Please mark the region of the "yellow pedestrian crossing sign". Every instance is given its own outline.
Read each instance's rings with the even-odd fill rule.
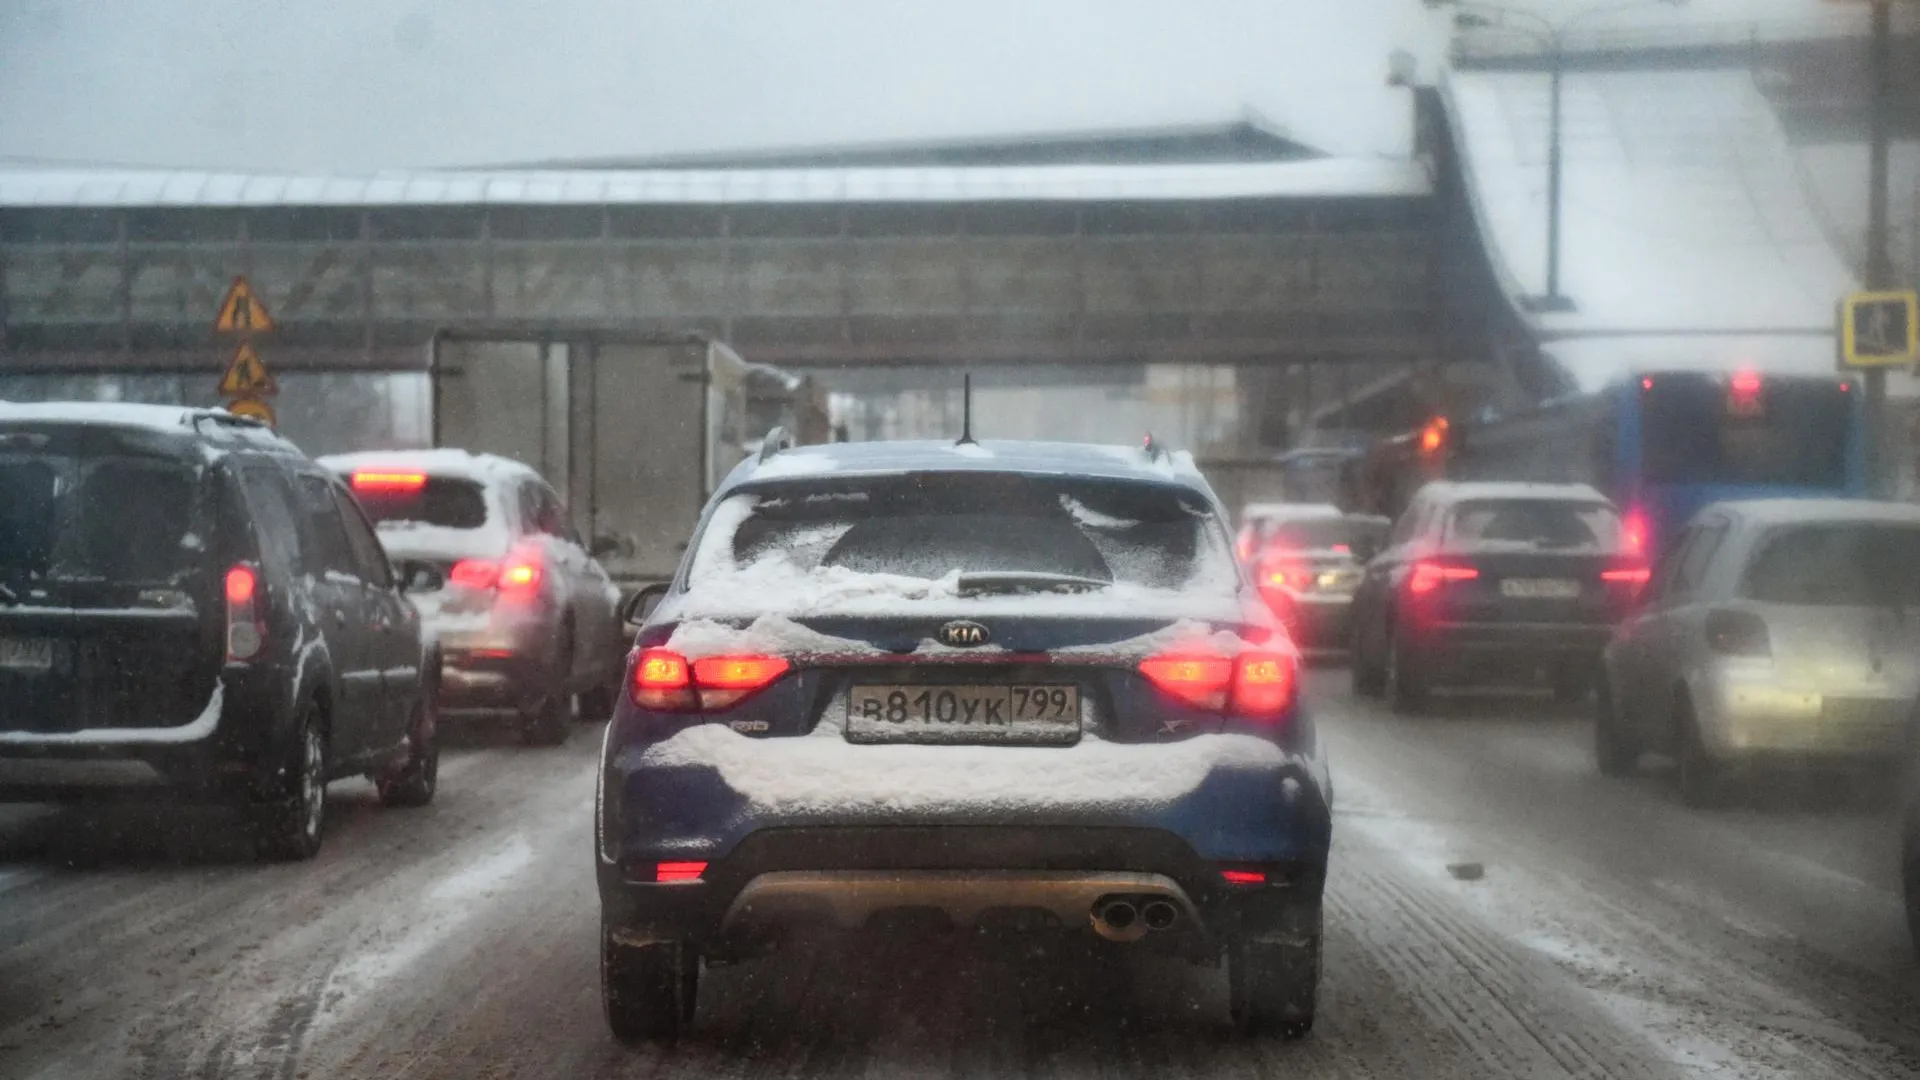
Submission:
[[[236,276],[224,296],[218,309],[215,326],[216,332],[246,335],[271,332],[274,328],[274,323],[265,305],[244,277]]]
[[[277,384],[251,343],[243,341],[237,348],[218,385],[218,393],[229,397],[258,398],[277,394]]]
[[[1849,367],[1904,366],[1920,358],[1920,314],[1915,290],[1852,293],[1842,302],[1841,321],[1842,362]]]

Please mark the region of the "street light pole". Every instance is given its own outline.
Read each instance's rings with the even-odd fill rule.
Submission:
[[[1547,311],[1567,311],[1574,305],[1560,291],[1560,267],[1563,151],[1562,96],[1564,69],[1564,52],[1559,36],[1554,34],[1551,46],[1550,123],[1548,162],[1548,217],[1546,293],[1539,307]]]
[[[1870,92],[1869,117],[1870,158],[1869,163],[1868,230],[1866,239],[1865,284],[1870,291],[1896,288],[1890,256],[1888,170],[1891,75],[1891,0],[1873,0],[1869,52]],[[1887,429],[1886,376],[1884,367],[1868,367],[1863,378],[1866,457],[1865,465],[1869,487],[1876,494],[1886,494]]]

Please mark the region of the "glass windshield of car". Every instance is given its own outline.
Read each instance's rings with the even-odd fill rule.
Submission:
[[[1448,544],[1463,546],[1512,546],[1528,548],[1618,550],[1621,540],[1621,523],[1611,505],[1589,502],[1526,499],[1498,501],[1468,501],[1453,509],[1447,532]]]
[[[1269,550],[1296,551],[1327,551],[1351,546],[1353,527],[1343,518],[1306,518],[1281,521],[1268,525],[1266,531],[1266,545]]]
[[[1920,564],[1920,527],[1860,524],[1822,524],[1789,527],[1764,540],[1745,572],[1741,593],[1751,599],[1771,603],[1830,606],[1920,605],[1920,579],[1912,570]]]
[[[1646,480],[1663,483],[1750,484],[1838,487],[1844,483],[1852,398],[1826,380],[1766,380],[1745,394],[1733,392],[1717,378],[1661,376],[1641,396],[1642,456]]]
[[[52,578],[117,582],[167,582],[192,569],[205,541],[193,530],[197,478],[194,466],[168,458],[112,455],[80,455],[33,449],[12,450],[0,443],[0,578],[16,582]]]
[[[932,581],[955,575],[1035,575],[1027,581],[1044,587],[1046,575],[1088,583],[1124,584],[1174,590],[1207,581],[1229,588],[1236,575],[1225,537],[1205,506],[1169,488],[1144,484],[973,475],[956,477],[924,476],[737,495],[719,507],[693,568],[694,579],[735,568],[783,566],[805,576],[848,572]]]
[[[355,495],[375,525],[418,524],[455,529],[470,530],[484,527],[489,517],[483,487],[476,482],[459,478],[429,477],[418,487],[382,487],[356,486]]]

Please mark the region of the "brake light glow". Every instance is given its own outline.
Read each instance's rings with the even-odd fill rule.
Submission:
[[[1654,381],[1652,377],[1643,377],[1640,382],[1641,387],[1643,391],[1651,391],[1654,385]]]
[[[1296,662],[1292,656],[1278,652],[1249,650],[1232,657],[1201,653],[1164,654],[1143,660],[1139,665],[1140,673],[1159,690],[1197,709],[1270,719],[1284,713],[1293,705],[1297,686]]]
[[[427,478],[424,473],[410,472],[389,472],[357,471],[352,474],[351,485],[356,491],[379,492],[417,492],[424,488]]]
[[[484,559],[463,559],[455,564],[449,574],[450,584],[478,591],[491,591],[495,586],[499,576],[499,566],[495,561]]]
[[[712,711],[730,707],[771,685],[791,669],[791,663],[782,657],[749,654],[706,657],[691,661],[679,653],[661,647],[643,650],[634,665],[630,693],[637,706],[660,711]]]
[[[1633,555],[1643,555],[1647,553],[1650,534],[1649,521],[1644,511],[1636,507],[1628,510],[1622,518],[1621,535],[1621,547],[1627,553]]]
[[[697,881],[702,877],[708,865],[706,861],[663,861],[655,865],[655,881],[660,882],[676,882]]]
[[[1479,573],[1478,568],[1423,560],[1415,564],[1407,586],[1412,593],[1422,595],[1432,593],[1444,585],[1478,579]]]
[[[522,596],[538,593],[543,577],[542,564],[535,557],[512,557],[504,563],[499,572],[499,587],[503,593]]]
[[[1264,872],[1252,870],[1222,869],[1221,874],[1222,879],[1229,885],[1261,885],[1266,883],[1267,878]]]
[[[1645,585],[1650,579],[1651,573],[1650,568],[1643,566],[1608,569],[1600,574],[1602,581],[1612,584],[1628,584],[1638,586]]]
[[[1332,545],[1330,550],[1336,553],[1343,554],[1350,554],[1351,550],[1350,545],[1342,543],[1337,543]]]
[[[1444,447],[1448,436],[1450,425],[1446,417],[1436,416],[1423,426],[1419,435],[1419,450],[1424,455],[1434,455]]]
[[[1729,388],[1735,395],[1744,396],[1752,396],[1758,394],[1762,386],[1762,378],[1758,373],[1750,370],[1743,370],[1735,373],[1730,377]]]
[[[264,642],[265,628],[256,602],[259,588],[258,573],[252,566],[243,563],[232,566],[225,576],[227,658],[231,661],[247,661],[258,655]]]
[[[1287,573],[1283,570],[1276,569],[1271,571],[1267,574],[1267,583],[1274,585],[1284,586],[1288,581]]]

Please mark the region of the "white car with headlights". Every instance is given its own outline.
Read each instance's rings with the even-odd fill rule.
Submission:
[[[1907,749],[1920,680],[1920,507],[1860,500],[1766,500],[1715,504],[1700,512],[1668,548],[1637,611],[1620,624],[1604,654],[1596,728],[1596,754],[1601,772],[1620,775],[1633,769],[1645,751],[1671,753],[1678,761],[1682,797],[1695,805],[1713,800],[1728,772],[1771,762],[1896,769]]]

